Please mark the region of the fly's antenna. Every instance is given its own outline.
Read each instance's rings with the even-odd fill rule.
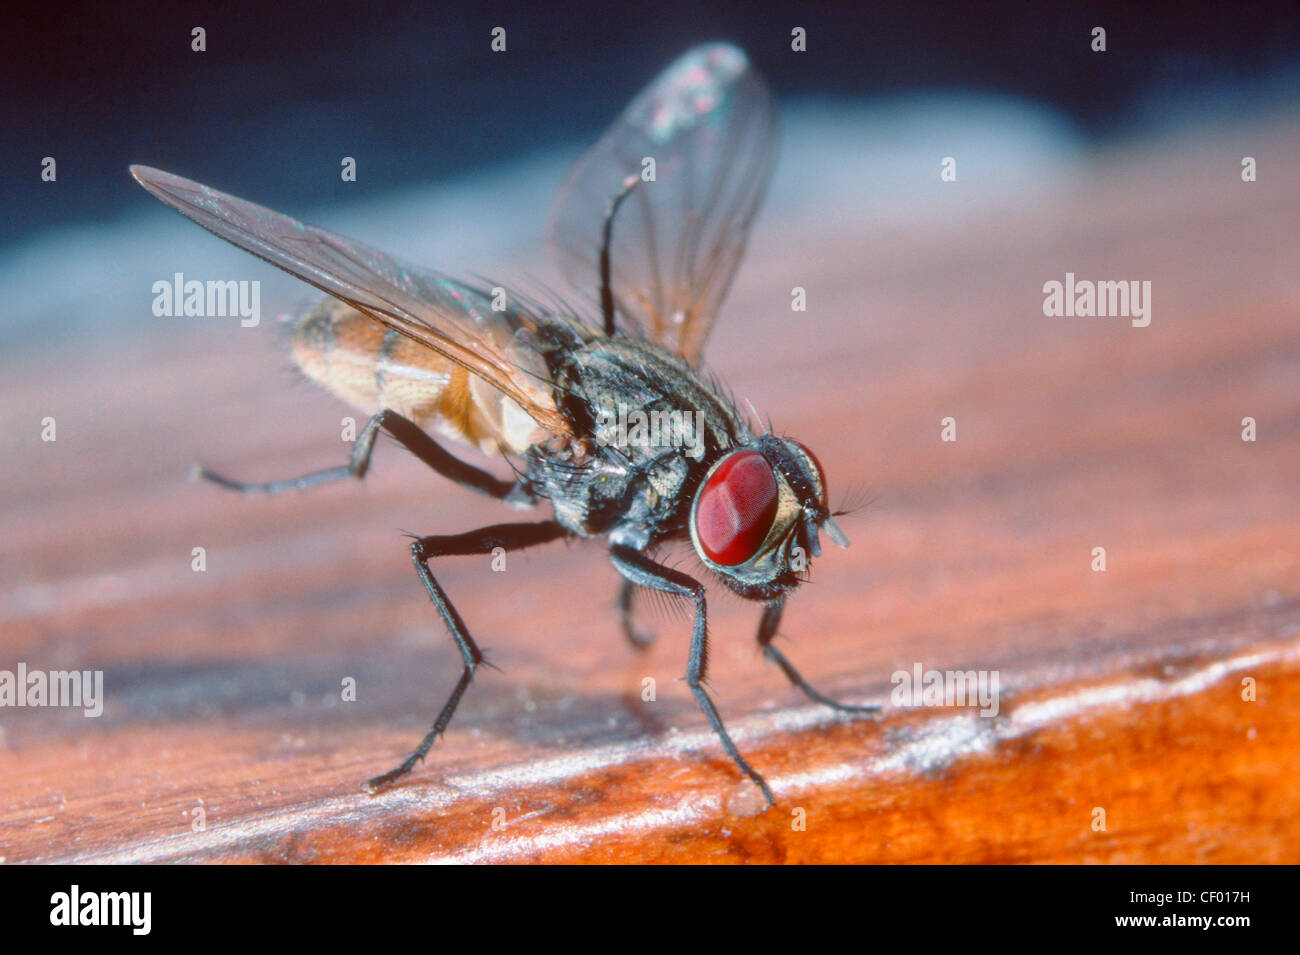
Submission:
[[[851,485],[840,499],[832,513],[833,517],[846,516],[853,516],[869,507],[875,503],[876,497],[865,483],[856,483]]]

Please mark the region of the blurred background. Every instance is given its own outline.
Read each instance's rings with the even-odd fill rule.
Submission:
[[[782,132],[776,174],[705,358],[738,395],[819,453],[836,500],[863,488],[872,504],[845,524],[855,547],[825,556],[785,618],[791,656],[823,690],[856,701],[888,699],[891,673],[914,665],[1000,670],[1008,697],[1003,722],[889,709],[885,725],[826,726],[753,651],[754,606],[713,596],[713,682],[724,716],[780,794],[814,787],[853,834],[821,854],[773,829],[744,850],[820,860],[1295,861],[1300,742],[1280,708],[1300,683],[1300,240],[1300,6],[1266,3],[773,4],[495,4],[110,4],[12,10],[0,39],[0,203],[0,666],[98,667],[110,690],[102,719],[56,710],[0,711],[0,858],[425,858],[479,844],[471,822],[397,831],[404,812],[475,820],[511,791],[557,858],[578,858],[622,828],[690,853],[734,848],[705,845],[694,815],[735,779],[681,683],[686,623],[663,615],[655,649],[635,657],[618,636],[613,574],[596,546],[529,552],[505,576],[453,561],[438,576],[505,673],[478,681],[405,803],[354,803],[357,783],[406,753],[455,675],[458,660],[414,579],[401,531],[448,532],[515,518],[436,479],[389,445],[365,482],[275,499],[244,499],[184,480],[195,460],[242,479],[270,479],[341,463],[343,406],[293,373],[274,318],[314,301],[314,292],[166,210],[127,175],[129,162],[173,171],[441,271],[556,284],[541,233],[566,167],[667,63],[695,43],[726,39],[744,48],[777,97]],[[154,317],[152,284],[175,274],[261,281],[262,323]],[[1152,321],[1045,317],[1043,284],[1081,278],[1152,282]],[[1251,666],[1272,709],[1215,709],[1202,695]],[[182,816],[200,796],[243,827],[194,837]],[[1058,754],[1036,733],[1086,719],[1098,752],[1071,737]],[[1073,815],[1097,804],[1123,808],[1106,836]],[[637,694],[646,672],[661,680],[662,704],[646,708]],[[366,688],[353,707],[339,705],[341,674]],[[473,858],[513,858],[519,844],[484,845]],[[661,808],[631,828],[598,817]],[[569,841],[540,805],[569,807]],[[348,820],[351,835],[315,836],[323,819]],[[808,290],[808,312],[790,311],[793,287]],[[341,158],[356,158],[357,181],[340,180]],[[942,158],[956,158],[956,182],[940,181]],[[791,52],[792,28],[806,29],[807,52]],[[506,28],[507,52],[490,51],[495,26]],[[940,421],[952,416],[958,441],[940,441]],[[57,181],[41,181],[43,157],[57,160]],[[193,27],[206,30],[206,53],[190,50]]]
[[[327,208],[339,228],[364,219],[430,264],[495,270],[535,248],[541,220],[564,164],[599,133],[644,83],[690,44],[706,39],[732,40],[746,50],[781,99],[785,138],[769,222],[802,210],[873,223],[926,214],[934,149],[962,150],[966,180],[982,201],[1061,179],[1060,159],[1176,126],[1292,107],[1300,78],[1300,14],[1294,1],[1277,0],[1226,10],[1218,3],[776,4],[757,16],[747,4],[560,5],[500,3],[489,12],[413,3],[230,5],[143,3],[71,5],[55,19],[33,6],[15,11],[0,43],[4,221],[0,244],[0,276],[9,292],[2,319],[7,340],[106,318],[99,292],[141,296],[128,273],[168,221],[125,175],[131,161],[154,165],[299,215]],[[495,54],[485,38],[498,25],[508,28],[508,54]],[[33,174],[47,154],[59,161],[56,186]],[[791,28],[802,25],[811,37],[806,55],[789,50]],[[342,155],[358,159],[358,181],[344,184],[338,174]],[[207,52],[190,51],[192,27],[207,30]],[[1092,52],[1090,30],[1107,29],[1106,53]],[[121,234],[112,257],[96,254],[110,237]]]

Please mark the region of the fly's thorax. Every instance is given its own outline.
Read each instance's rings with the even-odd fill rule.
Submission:
[[[588,537],[608,535],[613,539],[642,548],[655,541],[682,535],[685,525],[685,512],[689,505],[689,493],[685,490],[691,483],[691,463],[679,454],[665,454],[656,459],[632,464],[611,449],[592,445],[579,455],[573,445],[563,449],[534,446],[525,457],[527,483],[538,497],[549,499],[558,522],[577,535]]]
[[[582,429],[599,447],[611,449],[631,465],[640,465],[671,454],[681,454],[697,464],[720,449],[734,446],[751,438],[746,423],[733,407],[686,362],[657,346],[632,339],[601,338],[571,353],[563,371],[567,391],[576,399],[575,414],[582,418]]]
[[[578,469],[574,461],[538,460],[537,471],[562,523],[585,535],[616,534],[624,542],[651,542],[685,535],[691,493],[709,463],[719,452],[751,437],[743,420],[689,364],[658,346],[633,339],[596,337],[564,352],[556,366],[557,400],[583,438],[588,460]]]

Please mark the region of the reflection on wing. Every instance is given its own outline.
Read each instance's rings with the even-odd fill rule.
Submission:
[[[748,229],[771,174],[776,117],[770,96],[740,50],[724,43],[695,47],[677,60],[633,101],[607,133],[576,163],[557,203],[547,235],[565,275],[578,289],[597,295],[602,228],[609,204],[629,176],[642,177],[644,159],[654,159],[655,181],[641,181],[620,207],[613,226],[611,278],[616,306],[635,331],[696,362],[742,255]]]
[[[523,343],[532,327],[531,315],[516,307],[493,312],[489,297],[482,291],[428,271],[409,267],[371,248],[189,180],[147,167],[131,166],[132,175],[154,196],[220,237],[311,284],[413,342],[433,350],[502,392],[547,432],[564,435],[570,431],[555,406],[540,358]]]

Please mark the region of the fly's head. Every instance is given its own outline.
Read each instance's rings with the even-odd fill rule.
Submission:
[[[728,450],[713,464],[696,491],[690,519],[691,538],[699,558],[735,592],[752,599],[769,600],[797,586],[806,573],[810,557],[820,556],[820,530],[842,548],[850,544],[829,511],[825,475],[814,454],[797,441],[765,434],[746,445]]]

